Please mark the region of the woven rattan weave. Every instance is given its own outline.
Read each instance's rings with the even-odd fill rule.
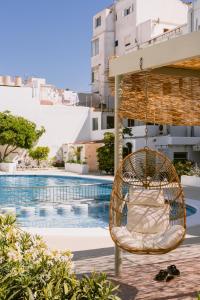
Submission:
[[[166,253],[177,247],[181,243],[185,236],[186,220],[185,206],[183,192],[175,168],[169,159],[161,153],[153,150],[146,147],[136,152],[131,154],[124,159],[115,176],[111,197],[110,208],[110,230],[111,236],[115,243],[121,248],[131,253],[146,254],[151,254]],[[146,190],[162,193],[165,205],[169,205],[169,222],[167,230],[172,230],[174,226],[182,228],[182,234],[173,242],[168,246],[161,246],[154,244],[154,247],[148,247],[147,239],[150,243],[148,244],[152,246],[151,236],[153,240],[154,235],[145,234],[142,236],[144,239],[145,245],[140,241],[140,247],[130,246],[134,244],[121,241],[113,233],[115,229],[126,228],[131,226],[128,222],[127,218],[128,214],[128,207],[131,200],[133,204],[135,200],[127,196],[130,192],[131,189],[134,196],[135,191],[141,191],[142,194]],[[156,199],[151,198],[150,200],[152,208],[154,206],[154,200],[156,205]],[[165,238],[165,231],[163,231],[159,238]],[[134,227],[131,233],[134,241]],[[141,224],[136,224],[137,226]]]
[[[126,74],[122,76],[120,88],[121,92],[121,102],[119,110],[119,116],[122,118],[126,118],[157,124],[181,125],[192,126],[200,126],[200,78],[199,74],[195,77],[194,73],[191,77],[188,72],[182,74],[182,69],[179,73],[176,68],[172,68],[167,68],[166,74],[153,71],[143,72],[139,72],[135,74]],[[147,76],[148,101],[146,101],[145,88],[145,76]],[[114,95],[114,78],[110,78],[110,85]]]

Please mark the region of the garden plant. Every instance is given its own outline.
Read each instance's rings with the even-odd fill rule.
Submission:
[[[85,299],[92,300],[120,300],[116,295],[117,289],[107,278],[105,274],[92,274],[90,277],[84,276],[79,281],[73,271],[72,255],[70,251],[60,251],[54,250],[50,251],[40,236],[32,236],[17,227],[15,217],[11,215],[0,215],[0,300],[81,300]]]
[[[50,150],[49,147],[39,146],[34,149],[31,149],[29,152],[29,156],[33,159],[37,161],[38,166],[40,166],[41,161],[46,160],[48,159],[48,155]]]

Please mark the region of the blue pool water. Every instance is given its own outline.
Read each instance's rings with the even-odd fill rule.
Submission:
[[[107,227],[109,218],[109,202],[112,186],[112,182],[105,180],[83,178],[81,177],[51,176],[36,176],[30,175],[26,176],[20,175],[16,176],[12,175],[0,176],[0,212],[7,213],[15,213],[19,224],[24,227],[51,227],[55,228],[90,227]],[[187,208],[187,216],[194,214],[197,210],[189,205]]]

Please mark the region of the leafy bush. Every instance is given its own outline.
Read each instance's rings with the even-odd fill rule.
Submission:
[[[6,215],[0,217],[0,299],[3,300],[61,300],[80,300],[84,299],[93,300],[93,299],[118,300],[119,298],[115,295],[116,289],[107,279],[105,274],[94,274],[90,277],[83,277],[79,282],[72,270],[73,265],[71,260],[72,256],[70,251],[50,251],[39,235],[33,237],[29,234],[17,228],[15,217]]]
[[[48,159],[48,155],[50,150],[49,147],[43,147],[39,146],[34,149],[31,149],[29,152],[29,156],[35,160],[37,161],[38,166],[39,166],[41,161],[43,160],[47,160]]]
[[[120,298],[115,295],[115,291],[119,288],[115,286],[108,280],[107,279],[106,274],[98,274],[94,273],[91,277],[85,276],[84,276],[80,282],[79,289],[78,298],[76,299],[85,300],[95,300],[93,299],[100,300],[120,300]]]
[[[67,163],[76,164],[82,164],[80,165],[84,164],[87,164],[86,161],[78,160],[70,159],[72,160],[68,160]]]
[[[104,141],[103,139],[104,146],[101,147],[97,149],[97,158],[99,166],[99,170],[101,171],[105,171],[105,172],[110,174],[114,174],[114,150],[115,136],[114,134],[109,132],[105,132],[104,135]],[[124,128],[123,131],[123,139],[125,135],[133,136],[132,132],[132,128]],[[127,146],[123,147],[123,158],[124,158],[129,154],[130,154],[129,150]]]
[[[99,169],[100,171],[104,171],[107,173],[113,174],[114,172],[114,139],[115,137],[113,133],[106,132],[104,135],[104,146],[101,147],[97,149],[97,158],[99,165]]]
[[[63,161],[54,160],[52,163],[52,166],[59,168],[63,168],[65,166],[65,162]]]
[[[200,169],[196,164],[195,166],[191,168],[190,172],[187,174],[190,176],[195,176],[200,177]]]
[[[182,161],[174,162],[174,165],[176,170],[179,177],[183,175],[189,175],[190,172],[193,166],[193,163],[190,161],[185,160],[187,161]]]

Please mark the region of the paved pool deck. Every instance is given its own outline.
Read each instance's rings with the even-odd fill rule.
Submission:
[[[116,277],[114,269],[114,246],[109,235],[108,229],[104,228],[78,229],[27,229],[33,233],[40,233],[47,242],[50,248],[61,248],[59,249],[69,248],[74,252],[75,272],[80,275],[90,273],[95,270],[99,272],[102,271],[107,272],[110,278],[119,285],[120,290],[119,294],[122,300],[174,300],[185,299],[183,300],[197,299],[197,291],[200,291],[200,198],[200,187],[195,188],[184,186],[186,202],[197,208],[197,213],[188,218],[187,237],[181,246],[175,250],[163,255],[133,255],[122,252],[122,270],[120,276]],[[169,282],[163,282],[159,283],[154,281],[153,279],[160,269],[164,269],[170,264],[175,264],[181,272],[181,276],[176,278]],[[40,173],[45,175],[50,173],[44,171]],[[60,175],[63,175],[63,172],[56,172]],[[25,174],[32,174],[29,171]]]
[[[51,248],[70,248],[73,250],[75,266],[75,272],[80,275],[87,274],[96,271],[101,272],[106,272],[109,276],[119,287],[119,295],[122,300],[180,300],[178,299],[192,300],[197,299],[197,293],[200,289],[200,194],[200,188],[193,188],[185,186],[184,190],[187,202],[197,208],[197,214],[188,218],[188,225],[186,239],[180,247],[170,253],[162,255],[135,255],[122,252],[122,271],[119,277],[115,277],[114,263],[115,259],[114,254],[114,246],[109,235],[108,229],[102,229],[98,228],[92,229],[66,229],[64,233],[55,229],[48,233],[44,228],[43,236]],[[153,280],[154,276],[158,273],[160,269],[164,269],[171,264],[175,264],[181,272],[181,276],[176,278],[169,282],[164,282],[158,283]]]

